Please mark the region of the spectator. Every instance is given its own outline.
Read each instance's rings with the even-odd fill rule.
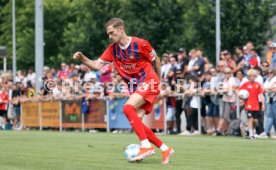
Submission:
[[[20,129],[20,118],[21,114],[20,103],[20,99],[23,94],[21,90],[21,88],[23,85],[22,83],[18,82],[15,85],[15,87],[12,93],[12,101],[14,110],[13,114],[14,112],[14,118],[13,129],[18,130],[16,129]]]
[[[268,77],[264,84],[265,99],[266,109],[266,121],[265,125],[264,132],[260,134],[261,139],[262,138],[267,138],[269,135],[270,137],[270,132],[273,124],[276,132],[276,109],[275,111],[276,103],[276,81],[276,70],[274,69],[269,69],[268,73]]]
[[[0,130],[3,129],[5,129],[7,121],[7,116],[8,104],[9,100],[7,91],[5,87],[4,86],[0,86],[0,116],[2,119],[1,123],[0,121],[1,127],[0,125]]]
[[[248,62],[249,65],[253,68],[258,66],[259,64],[258,59],[257,61],[256,51],[253,49],[251,49],[250,52],[250,58]]]
[[[219,114],[219,110],[217,96],[215,95],[213,95],[211,85],[212,87],[212,82],[216,81],[216,71],[214,67],[212,67],[205,75],[205,84],[203,85],[205,100],[207,101],[206,103],[208,107],[208,110],[206,115],[207,117],[207,134],[211,134],[217,129]]]
[[[204,72],[210,71],[208,70],[214,66],[209,62],[209,61],[208,57],[203,57],[205,63],[204,64],[205,68],[204,66]]]
[[[236,62],[238,65],[242,62],[244,62],[244,56],[242,47],[236,47],[235,51],[236,53],[237,58]]]
[[[224,57],[227,64],[227,68],[228,67],[234,71],[234,74],[237,68],[236,62],[235,61],[230,53],[231,52],[229,52],[226,50],[225,49],[222,53],[222,54]]]
[[[246,45],[249,51],[251,51],[255,48],[253,43],[250,41],[246,44]],[[254,49],[255,53],[255,56],[257,60],[258,64],[259,66],[261,62],[261,61],[259,56]]]
[[[271,48],[272,43],[273,43],[271,39],[270,39],[268,40],[267,40],[266,44],[268,49],[266,55],[266,62],[270,64],[268,65],[271,65],[272,56],[273,50]]]
[[[201,57],[202,53],[201,50],[193,50],[195,49],[191,50],[189,54],[191,58],[190,62],[189,60],[188,68],[188,72],[193,76],[199,76],[203,74],[204,72],[204,66],[205,62],[203,58]]]
[[[271,67],[272,69],[276,68],[276,43],[273,42],[270,47],[270,48],[272,52]]]
[[[167,78],[167,75],[169,71],[169,69],[171,66],[169,62],[169,55],[166,53],[165,52],[162,56],[162,60],[161,73],[161,77],[163,80]]]
[[[61,70],[59,71],[58,72],[57,76],[58,74],[58,78],[63,79],[61,80],[66,79],[69,77],[69,76],[71,72],[71,71],[65,63],[62,63],[61,66]]]
[[[171,88],[171,90],[174,90],[174,86],[171,85],[174,84],[175,84],[176,80],[176,74],[177,64],[176,60],[177,56],[176,54],[171,57],[170,58],[170,65],[171,67],[169,69],[169,73],[168,71],[167,77],[169,85]]]
[[[176,119],[176,125],[178,135],[180,132],[181,134],[181,115],[183,111],[183,101],[182,96],[176,96],[176,108],[175,106],[176,111],[175,115]],[[186,82],[182,82],[184,81],[184,77],[182,73],[182,69],[180,68],[179,67],[176,71],[176,78],[178,83],[175,84],[175,88],[177,93],[182,93],[184,92],[184,88],[183,87]],[[180,91],[177,91],[178,90]]]
[[[219,122],[218,127],[216,131],[216,135],[219,136],[223,134],[227,129],[229,124],[230,124],[231,118],[231,114],[233,110],[234,112],[233,108],[235,105],[236,98],[235,94],[236,84],[235,78],[233,77],[231,69],[228,67],[226,67],[224,71],[225,75],[225,78],[223,83],[223,87],[221,90],[221,91],[223,94],[223,99],[222,97],[223,103],[223,108],[222,106],[223,114]]]
[[[31,66],[28,70],[27,79],[26,77],[27,81],[32,81],[30,82],[34,84],[35,82],[35,72],[34,74],[33,69]]]
[[[105,83],[107,83],[112,82],[111,75],[112,70],[112,66],[108,64],[105,65],[101,68],[99,72],[100,74],[100,82]]]

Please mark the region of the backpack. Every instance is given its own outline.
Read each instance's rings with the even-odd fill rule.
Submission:
[[[240,119],[236,119],[230,122],[227,132],[225,133],[230,136],[241,136],[241,131],[240,127],[241,123],[242,123]]]

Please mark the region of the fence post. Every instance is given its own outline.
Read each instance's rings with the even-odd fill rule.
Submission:
[[[109,126],[110,120],[109,122],[110,117],[108,116],[110,116],[109,109],[109,99],[105,98],[104,100],[106,101],[106,120],[107,124],[106,131],[109,132],[110,132],[110,124]]]
[[[236,118],[239,119],[240,117],[240,101],[238,96],[236,96]]]
[[[84,123],[85,119],[85,113],[81,113],[82,125],[82,132],[84,132],[85,128],[85,121]]]
[[[41,132],[42,130],[42,115],[41,106],[41,102],[39,101],[38,105],[38,109],[40,120],[40,127],[39,128]]]
[[[62,100],[60,100],[59,104],[60,102],[60,121],[59,124],[60,122],[59,126],[59,130],[62,131]]]
[[[202,108],[201,98],[199,94],[198,95],[198,101],[199,105],[198,112],[198,131],[200,135],[201,133],[201,106]]]
[[[166,97],[164,97],[163,100],[163,104],[164,106],[163,107],[164,111],[163,109],[164,123],[164,134],[167,134],[167,126],[166,115],[167,111],[166,102]]]

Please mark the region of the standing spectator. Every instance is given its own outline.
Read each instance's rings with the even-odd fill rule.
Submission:
[[[204,90],[203,92],[207,102],[208,110],[206,115],[207,117],[207,134],[211,134],[213,133],[215,129],[217,129],[219,114],[219,110],[217,96],[215,95],[213,95],[211,86],[212,82],[216,81],[216,71],[214,67],[212,67],[207,73],[206,71],[205,78],[206,82],[205,83],[203,86]]]
[[[11,79],[7,81],[6,84],[6,88],[8,95],[9,100],[8,107],[8,111],[7,115],[9,119],[13,119],[14,118],[13,115],[13,106],[11,101],[12,97],[13,87],[13,82]]]
[[[247,74],[249,79],[249,82],[244,83],[239,89],[240,90],[246,90],[249,92],[249,96],[247,100],[245,102],[245,109],[247,114],[248,120],[249,135],[248,139],[255,139],[254,134],[254,125],[257,121],[259,114],[260,109],[264,110],[265,106],[264,107],[264,102],[263,91],[261,86],[257,81],[256,83],[255,79],[257,76],[256,70],[250,69]],[[262,103],[262,108],[260,108],[259,101],[259,96],[261,97]]]
[[[33,69],[31,66],[28,70],[27,79],[27,81],[32,81],[30,82],[34,84],[35,82],[35,72],[34,74]]]
[[[174,86],[171,85],[174,84],[176,81],[176,74],[177,64],[176,59],[177,55],[176,54],[171,57],[170,58],[170,65],[171,67],[169,69],[169,73],[168,71],[167,77],[169,85],[171,88],[171,90],[174,90]]]
[[[231,118],[231,114],[233,110],[234,105],[235,107],[236,96],[234,92],[236,88],[236,84],[237,84],[234,77],[233,77],[231,69],[228,67],[226,68],[225,69],[225,78],[223,83],[223,87],[221,90],[221,91],[223,94],[223,99],[222,97],[223,103],[223,108],[222,106],[223,114],[219,122],[218,127],[216,131],[216,135],[222,135],[223,132],[227,130],[229,123],[230,125]]]
[[[259,135],[260,138],[267,138],[270,134],[270,132],[273,124],[276,132],[276,109],[275,111],[276,103],[276,87],[275,89],[276,81],[276,69],[269,69],[268,73],[268,77],[264,84],[265,99],[266,109],[266,121],[265,125],[264,132]]]
[[[112,66],[109,64],[104,65],[102,68],[101,68],[99,72],[100,74],[100,82],[103,83],[107,83],[112,82],[111,74],[112,70]]]
[[[236,62],[238,65],[242,62],[244,61],[244,56],[242,47],[236,47],[235,51],[236,53],[237,58]]]
[[[4,86],[0,86],[0,117],[2,117],[2,122],[0,122],[2,126],[0,126],[0,129],[5,129],[5,126],[7,122],[7,117],[8,103],[9,101],[8,94],[5,87]]]
[[[265,63],[264,61],[260,67],[261,67],[261,76],[263,77],[264,81],[267,79],[268,75],[268,71],[270,66],[268,62],[266,60]]]
[[[253,50],[255,48],[253,43],[250,41],[246,44],[246,45],[249,51]],[[260,65],[261,61],[259,56],[255,51],[255,56],[258,62],[258,65]]]
[[[169,62],[169,55],[166,53],[165,52],[162,56],[162,60],[161,73],[161,77],[163,80],[167,78],[167,75],[171,66]]]
[[[272,43],[270,47],[270,48],[272,51],[271,68],[273,69],[276,68],[276,43]]]
[[[199,76],[203,74],[204,72],[204,66],[205,62],[203,58],[201,57],[202,53],[201,50],[196,50],[192,49],[189,54],[191,56],[191,60],[189,61],[188,68],[188,72],[193,76]]]
[[[266,44],[268,49],[266,55],[266,62],[269,63],[270,66],[271,64],[273,50],[271,49],[272,41],[270,38],[269,40],[267,40]]]
[[[247,46],[243,46],[243,47],[244,58],[245,66],[249,66],[249,63],[248,63],[251,57],[250,52],[250,51]]]
[[[61,80],[66,79],[67,79],[71,72],[71,71],[65,63],[62,63],[61,65],[61,69],[62,70],[58,71],[58,78],[63,79]]]
[[[254,68],[255,66],[256,68],[259,64],[256,54],[256,53],[255,49],[251,49],[250,52],[250,58],[248,62],[249,65]]]
[[[176,99],[176,111],[175,115],[176,119],[176,123],[177,133],[181,133],[181,115],[183,111],[183,101],[182,96],[177,96]],[[184,80],[184,77],[182,73],[182,69],[177,69],[176,72],[176,78],[178,83],[175,84],[175,89],[180,90],[175,92],[180,93],[184,93],[184,89],[183,87],[185,82],[179,80]]]
[[[15,85],[15,89],[13,90],[12,97],[12,101],[14,110],[13,114],[14,112],[14,118],[13,129],[17,129],[20,128],[20,118],[21,114],[20,105],[20,98],[22,95],[21,86],[23,86],[23,84],[19,82],[18,81]]]
[[[237,67],[236,63],[231,54],[226,50],[225,49],[222,53],[222,55],[224,55],[225,60],[227,64],[227,68],[228,67],[234,71],[236,71]]]
[[[223,82],[225,77],[224,70],[227,66],[226,62],[222,60],[218,63],[218,73],[216,75],[216,81],[212,81],[211,84],[212,92],[217,95],[218,99],[219,109],[219,115],[222,116],[223,114],[223,99],[222,101],[223,94],[221,93],[220,92],[221,87],[223,86]]]
[[[208,70],[214,66],[209,62],[209,61],[208,57],[203,57],[203,58],[205,62],[204,67],[205,65],[204,72],[210,71]]]

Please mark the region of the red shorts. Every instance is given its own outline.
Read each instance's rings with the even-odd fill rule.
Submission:
[[[160,92],[159,87],[159,83],[157,84],[151,85],[145,82],[133,93],[137,93],[141,95],[146,101],[146,102],[142,107],[141,105],[141,109],[145,110],[147,115],[148,114],[151,113],[153,109],[153,107],[158,96]]]

